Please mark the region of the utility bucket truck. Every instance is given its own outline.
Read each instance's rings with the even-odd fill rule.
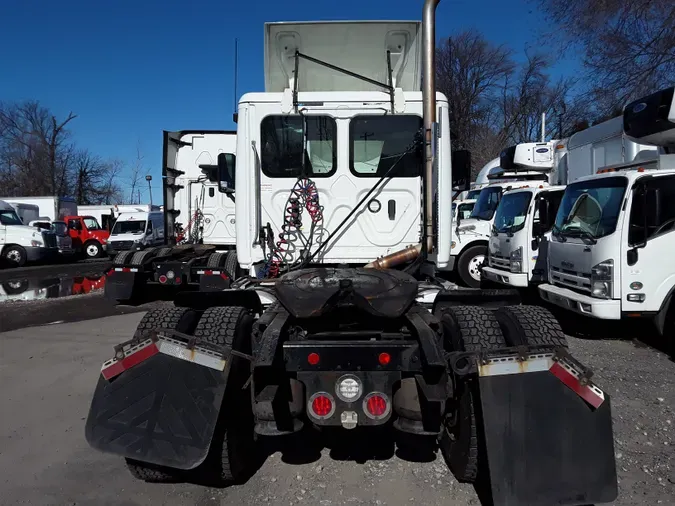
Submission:
[[[122,302],[149,296],[148,288],[155,288],[151,293],[158,298],[169,298],[179,291],[200,289],[204,291],[226,289],[232,280],[242,275],[235,252],[235,211],[234,185],[227,187],[227,181],[234,182],[232,174],[227,174],[228,167],[234,172],[236,144],[236,131],[180,131],[164,132],[163,183],[165,209],[162,235],[163,245],[144,247],[141,236],[125,242],[115,235],[115,227],[111,239],[112,250],[117,250],[105,284],[105,298]]]
[[[487,178],[489,184],[481,189],[469,219],[456,221],[451,240],[451,259],[449,269],[455,271],[460,282],[466,286],[476,288],[481,286],[481,271],[486,262],[489,241],[494,220],[495,212],[504,192],[514,188],[547,186],[552,174],[556,157],[555,153],[556,141],[545,143],[525,143],[512,146],[501,153],[498,166],[491,162],[485,166],[479,175],[480,179]]]
[[[236,176],[236,239],[239,265],[250,273],[222,292],[179,293],[173,308],[148,311],[132,337],[118,345],[100,373],[86,425],[86,438],[93,447],[125,458],[133,475],[151,482],[210,475],[227,482],[246,476],[256,440],[281,438],[315,429],[349,439],[354,429],[375,434],[401,434],[400,443],[438,448],[459,480],[490,482],[493,504],[584,504],[613,501],[617,494],[610,397],[590,380],[590,371],[569,355],[561,329],[547,311],[526,306],[503,307],[494,312],[467,304],[466,290],[452,290],[435,275],[449,260],[452,179],[447,99],[434,91],[435,0],[426,0],[423,26],[416,22],[271,23],[266,25],[266,93],[245,94],[239,101]],[[530,331],[544,324],[545,333]],[[457,165],[458,174],[469,168]]]
[[[583,178],[567,186],[555,220],[549,251],[548,282],[539,287],[542,299],[577,313],[600,319],[644,318],[653,321],[673,350],[675,339],[675,257],[669,253],[675,250],[675,88],[670,88],[628,104],[624,109],[623,122],[625,134],[637,142],[659,146],[659,151],[641,150],[633,161],[600,169],[596,175]]]

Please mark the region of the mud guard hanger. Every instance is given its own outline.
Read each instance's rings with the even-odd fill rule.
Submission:
[[[296,113],[298,113],[298,91],[299,61],[301,58],[325,67],[330,69],[383,88],[390,94],[391,113],[395,114],[395,105],[394,101],[395,95],[395,90],[393,82],[393,73],[391,63],[391,51],[387,49],[387,66],[389,83],[383,83],[378,81],[340,67],[306,55],[296,50],[295,55],[295,64],[293,84],[293,107]]]

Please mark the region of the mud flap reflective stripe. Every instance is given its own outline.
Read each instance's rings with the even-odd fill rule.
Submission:
[[[605,400],[604,392],[590,381],[583,381],[581,372],[571,363],[564,358],[555,358],[553,353],[528,355],[524,360],[520,360],[516,357],[507,357],[491,359],[478,365],[479,376],[483,377],[548,371],[593,407],[598,408]]]
[[[482,428],[489,481],[489,491],[495,506],[528,505],[532,506],[575,505],[612,502],[618,495],[610,400],[606,393],[596,409],[589,404],[586,397],[568,385],[574,375],[566,370],[563,375],[549,354],[541,354],[521,363],[511,357],[489,361],[479,367],[479,387],[480,411],[478,419]]]
[[[101,370],[102,375],[106,380],[110,380],[125,371],[148,359],[157,353],[163,353],[176,358],[221,371],[225,370],[226,360],[216,352],[198,347],[189,348],[182,342],[162,335],[157,342],[150,339],[131,346],[119,352],[123,357],[119,358],[115,357],[104,363]]]

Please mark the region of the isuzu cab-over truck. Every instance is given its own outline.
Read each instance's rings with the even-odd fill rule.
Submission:
[[[528,306],[502,307],[494,311],[469,303],[485,299],[478,290],[456,290],[435,275],[450,258],[452,172],[448,101],[434,90],[435,0],[425,1],[423,24],[397,21],[368,22],[266,23],[266,92],[244,94],[239,103],[236,159],[236,240],[239,265],[249,273],[223,291],[179,293],[172,307],[147,312],[132,339],[122,342],[101,369],[86,425],[86,436],[92,447],[124,457],[133,475],[152,482],[199,477],[228,482],[246,477],[259,441],[296,435],[295,444],[303,445],[311,430],[349,440],[355,431],[396,438],[398,445],[426,446],[443,454],[454,474],[463,481],[481,480],[492,504],[584,504],[614,501],[617,489],[609,396],[591,381],[589,371],[569,354],[560,327],[546,310]]]
[[[567,186],[553,226],[549,249],[548,282],[539,287],[541,296],[544,300],[585,316],[603,319],[643,318],[652,321],[673,350],[675,338],[675,247],[675,88],[670,88],[640,99],[626,106],[623,113],[623,124],[626,135],[638,142],[658,146],[660,151],[646,150],[638,153],[632,162],[601,168],[596,175],[585,177]]]

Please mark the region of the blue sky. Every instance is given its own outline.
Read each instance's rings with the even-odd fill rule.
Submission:
[[[78,115],[71,128],[76,143],[106,158],[120,158],[130,165],[135,161],[137,143],[144,156],[143,164],[153,176],[153,189],[161,188],[162,129],[232,129],[234,39],[239,38],[239,95],[251,91],[263,91],[263,23],[269,21],[352,19],[420,19],[423,0],[297,0],[293,1],[263,0],[240,2],[233,0],[207,0],[195,2],[168,0],[64,0],[54,1],[8,0],[3,4],[0,43],[4,53],[0,75],[0,101],[36,99],[63,118],[70,110]],[[536,35],[543,18],[527,0],[442,0],[438,8],[437,36],[447,36],[466,28],[476,28],[496,43],[506,43],[521,53],[527,43],[536,45]],[[558,65],[557,72],[568,72],[569,62]]]

